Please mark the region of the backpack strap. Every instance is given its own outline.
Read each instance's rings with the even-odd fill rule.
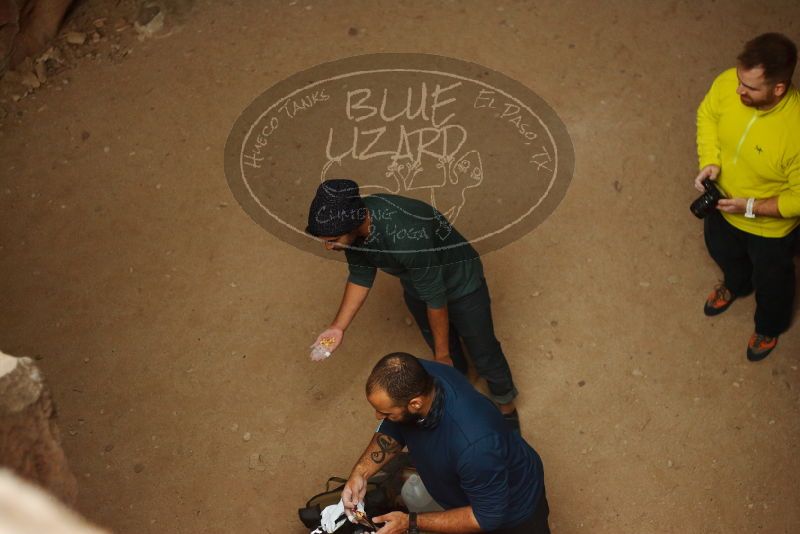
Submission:
[[[330,477],[326,483],[326,492],[328,492],[332,490],[330,488],[331,482],[335,482],[341,485],[336,489],[342,490],[347,481],[348,480],[341,477],[332,476],[334,477]]]

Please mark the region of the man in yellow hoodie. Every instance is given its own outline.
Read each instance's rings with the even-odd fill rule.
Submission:
[[[704,220],[705,240],[709,253],[724,273],[724,282],[713,289],[704,306],[705,315],[712,316],[724,312],[735,299],[756,291],[755,330],[748,343],[747,356],[750,361],[761,361],[775,348],[779,335],[788,328],[791,318],[795,287],[793,255],[797,227],[800,222],[800,95],[791,82],[797,60],[797,48],[791,40],[780,34],[768,32],[748,42],[738,58],[737,67],[727,70],[717,77],[697,111],[697,142],[700,171],[695,180],[695,188],[704,192],[703,180],[707,178],[715,181],[724,197]]]

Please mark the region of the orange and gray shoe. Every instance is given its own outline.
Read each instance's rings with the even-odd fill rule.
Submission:
[[[747,351],[747,360],[754,362],[762,360],[767,357],[776,346],[777,345],[778,337],[773,337],[762,335],[754,332],[749,341]]]
[[[706,316],[714,316],[722,313],[727,310],[734,300],[736,300],[736,296],[723,284],[718,284],[708,297],[704,305],[704,312]]]

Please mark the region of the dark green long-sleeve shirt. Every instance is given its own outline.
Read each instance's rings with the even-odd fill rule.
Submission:
[[[387,194],[375,194],[363,199],[370,213],[371,219],[370,235],[357,241],[345,251],[349,267],[349,281],[360,286],[371,288],[378,268],[400,279],[405,291],[426,303],[430,308],[442,308],[448,301],[452,301],[479,289],[483,278],[483,268],[478,254],[435,208],[418,200]]]

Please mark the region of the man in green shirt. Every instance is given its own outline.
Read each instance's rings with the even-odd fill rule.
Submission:
[[[390,194],[378,194],[361,198],[357,184],[351,180],[335,179],[321,183],[309,211],[307,232],[323,241],[326,249],[345,252],[349,268],[349,276],[338,312],[330,327],[319,335],[314,345],[324,347],[327,356],[338,348],[346,330],[368,295],[378,269],[398,277],[404,289],[404,299],[437,361],[450,364],[466,375],[467,363],[461,343],[465,345],[478,374],[486,380],[492,397],[509,423],[518,430],[519,421],[514,402],[517,393],[506,358],[494,333],[489,295],[480,258],[474,249],[436,209],[421,201]]]

